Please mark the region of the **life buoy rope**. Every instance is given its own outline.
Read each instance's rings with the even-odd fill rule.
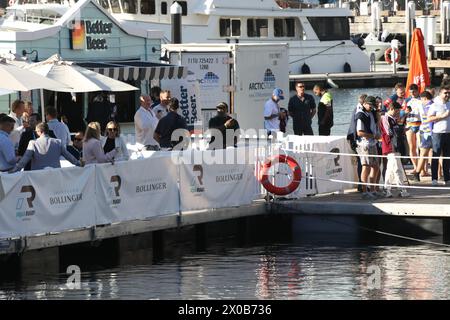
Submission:
[[[396,64],[397,63],[399,62],[401,58],[401,54],[399,50],[397,48],[393,49],[394,48],[388,48],[385,52],[384,54],[385,60],[388,64],[392,64],[393,62],[391,58],[391,54],[392,50],[394,50],[394,54],[395,58],[394,60]]]
[[[300,166],[294,158],[284,155],[275,155],[266,160],[262,166],[260,174],[259,179],[263,186],[268,192],[278,195],[287,195],[291,193],[297,189],[300,183],[302,174]],[[289,185],[282,187],[278,187],[274,185],[269,181],[269,177],[268,172],[271,166],[276,163],[286,163],[290,168],[293,172],[293,178]]]

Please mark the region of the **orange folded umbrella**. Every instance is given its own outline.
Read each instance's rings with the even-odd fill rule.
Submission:
[[[418,85],[419,89],[419,93],[422,93],[426,87],[430,85],[430,78],[427,63],[426,53],[424,43],[424,38],[420,28],[416,28],[413,33],[411,41],[409,63],[409,69],[406,88],[406,96],[409,96],[409,86],[414,83]]]

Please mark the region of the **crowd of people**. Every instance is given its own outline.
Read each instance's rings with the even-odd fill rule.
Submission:
[[[397,83],[394,89],[395,93],[384,101],[380,98],[364,95],[360,95],[358,103],[352,115],[347,137],[353,149],[358,155],[358,174],[364,199],[373,199],[381,197],[392,197],[391,186],[395,185],[401,189],[400,196],[408,198],[409,194],[404,185],[409,182],[403,165],[409,162],[413,166],[411,173],[413,182],[419,182],[422,177],[430,176],[428,170],[431,164],[431,182],[433,186],[439,185],[439,176],[442,176],[446,186],[450,186],[450,160],[445,158],[450,156],[450,102],[450,85],[444,85],[440,87],[438,95],[435,96],[434,89],[430,88],[419,94],[419,87],[415,84],[411,84],[408,89],[410,95],[406,98],[406,87],[401,83]],[[379,186],[382,176],[384,181],[383,192]],[[444,157],[439,161],[440,156]]]
[[[419,94],[418,86],[413,84],[408,87],[409,98],[403,83],[397,83],[394,89],[394,94],[383,101],[380,97],[361,95],[352,113],[347,137],[353,150],[358,154],[358,174],[361,184],[359,188],[365,199],[392,197],[391,185],[400,186],[400,196],[407,197],[410,193],[403,187],[408,181],[403,165],[408,161],[414,167],[411,172],[412,180],[417,182],[431,171],[432,186],[437,186],[441,176],[446,186],[450,186],[450,153],[450,85],[443,85],[436,96],[432,88]],[[82,165],[128,160],[130,156],[126,144],[121,135],[119,122],[111,121],[103,124],[93,121],[88,123],[85,131],[76,132],[72,138],[67,125],[59,120],[56,109],[50,105],[45,110],[46,123],[42,122],[40,114],[35,112],[32,104],[17,100],[12,103],[10,115],[0,114],[0,172],[15,172],[21,170],[36,170],[48,167],[59,168],[61,155],[74,165]],[[305,93],[305,83],[298,81],[295,85],[296,93],[289,99],[288,110],[283,110],[278,103],[285,98],[282,89],[275,88],[263,107],[264,126],[268,133],[273,135],[278,131],[285,132],[288,119],[292,118],[293,132],[297,135],[313,135],[312,120],[317,115],[319,135],[330,135],[333,124],[333,97],[321,84],[314,85],[313,92],[319,98],[317,106],[314,96]],[[179,129],[189,137],[187,122],[179,113],[179,100],[171,96],[171,92],[153,87],[150,95],[141,95],[139,106],[134,116],[135,135],[136,143],[151,151],[171,150],[185,140],[182,134],[174,138],[173,133]],[[240,129],[238,121],[230,116],[227,103],[221,102],[216,106],[217,114],[209,120],[209,128],[218,130],[222,137],[222,141],[215,141],[215,135],[208,143],[216,148],[237,147],[238,134],[227,136],[227,131],[235,132]],[[379,188],[382,177],[384,182],[384,188]]]
[[[17,100],[12,103],[10,115],[0,114],[0,171],[13,173],[22,170],[38,170],[48,168],[61,168],[60,157],[64,158],[74,165],[81,166],[89,164],[111,162],[129,159],[129,154],[124,141],[120,135],[120,125],[113,121],[108,122],[102,136],[101,124],[97,122],[90,122],[85,131],[76,132],[72,140],[69,129],[65,122],[58,119],[56,109],[52,106],[45,108],[45,116],[46,122],[42,122],[40,114],[34,112],[32,104]]]
[[[404,186],[409,182],[403,165],[410,163],[413,168],[410,173],[414,182],[418,182],[428,175],[431,166],[431,184],[438,187],[440,178],[444,180],[446,186],[450,186],[450,160],[445,158],[450,156],[450,85],[443,84],[436,95],[432,87],[419,94],[419,87],[415,84],[411,84],[408,89],[408,98],[404,84],[398,82],[394,88],[394,94],[384,100],[380,97],[361,95],[356,107],[352,110],[347,138],[353,151],[358,154],[358,176],[360,184],[358,188],[363,194],[363,199],[373,199],[383,197],[392,197],[391,186],[396,185],[401,189],[399,196],[408,197],[409,193]],[[294,135],[313,135],[312,120],[316,113],[316,103],[314,97],[305,93],[305,84],[299,81],[295,84],[296,94],[290,98],[288,105],[289,114],[292,118]],[[322,86],[316,85],[312,90],[320,99],[317,108],[319,135],[329,135],[333,122],[333,97]],[[273,120],[270,116],[273,105],[285,98],[275,90],[272,99],[265,104],[265,121]],[[379,188],[382,177],[385,186]],[[273,128],[266,125],[266,129]]]
[[[64,158],[74,165],[81,166],[96,163],[103,163],[128,160],[130,156],[125,142],[121,136],[119,123],[115,121],[91,121],[86,126],[86,130],[76,132],[72,138],[68,126],[62,119],[58,121],[58,115],[56,109],[50,106],[45,109],[45,115],[46,123],[42,122],[40,114],[34,112],[32,104],[17,100],[12,103],[10,115],[0,114],[0,171],[12,173],[21,170],[35,170],[60,167],[60,157]],[[150,95],[140,95],[140,104],[134,116],[135,133],[136,143],[144,146],[146,150],[156,151],[163,150],[171,150],[179,144],[186,141],[185,137],[190,135],[186,121],[178,112],[179,108],[179,100],[171,96],[171,92],[157,87],[153,87]],[[217,141],[218,145],[214,145],[214,137],[209,143],[216,148],[224,148],[237,145],[237,139],[234,135],[229,142],[225,137],[228,129],[235,131],[239,129],[239,123],[228,114],[228,106],[224,101],[217,105],[217,115],[209,120],[209,128],[217,130],[223,134],[223,142]],[[174,140],[172,136],[174,131],[180,129],[185,134]]]
[[[331,129],[334,125],[333,118],[333,97],[322,84],[316,84],[313,89],[313,93],[320,99],[316,109],[316,103],[314,97],[305,92],[305,84],[301,82],[296,82],[295,86],[296,92],[289,100],[288,105],[288,111],[279,106],[279,102],[284,99],[284,92],[279,88],[275,88],[270,99],[265,102],[264,109],[264,127],[269,135],[275,135],[276,131],[286,133],[287,121],[291,116],[294,134],[299,135],[313,135],[312,120],[317,110],[318,126],[319,135],[328,136],[331,134]]]

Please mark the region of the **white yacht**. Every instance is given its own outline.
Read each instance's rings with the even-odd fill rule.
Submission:
[[[178,2],[183,10],[182,25],[182,43],[267,42],[285,42],[289,44],[290,74],[315,73],[360,72],[369,71],[369,57],[350,40],[349,18],[353,15],[348,8],[324,7],[318,5],[319,1],[307,4],[306,1],[260,0],[187,0]],[[165,41],[170,43],[171,31],[170,7],[174,1],[164,0],[97,0],[99,4],[123,24],[148,30],[162,30],[165,35]],[[8,7],[4,20],[25,21],[31,23],[52,23],[77,0],[14,0],[14,5]]]

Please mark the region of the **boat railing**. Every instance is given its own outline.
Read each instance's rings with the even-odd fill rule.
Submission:
[[[30,14],[26,13],[24,17],[24,21],[26,22],[33,23],[47,23],[49,22],[54,23],[61,17],[58,17],[54,15],[42,15]]]

